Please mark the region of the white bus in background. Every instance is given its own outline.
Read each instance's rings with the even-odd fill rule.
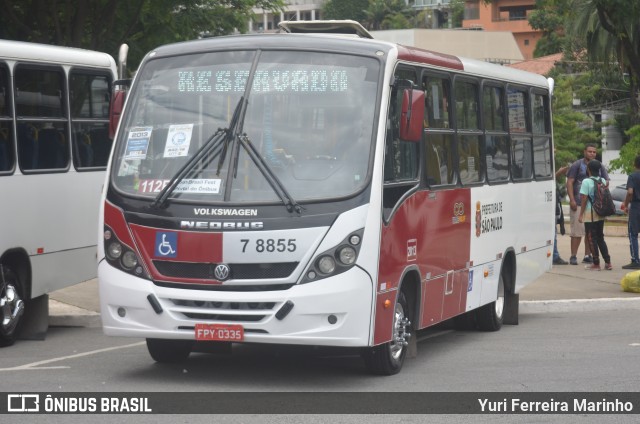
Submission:
[[[554,184],[549,81],[541,76],[495,65],[370,39],[363,28],[352,22],[282,22],[287,31],[305,33],[220,37],[159,47],[142,60],[123,112],[104,189],[98,272],[102,319],[106,335],[145,337],[150,355],[158,362],[182,361],[203,345],[229,348],[232,343],[268,343],[360,347],[368,370],[379,375],[399,372],[415,332],[453,317],[460,326],[489,331],[517,322],[518,291],[550,268],[554,234]],[[318,31],[359,33],[360,38],[331,34],[307,34]]]
[[[96,277],[96,245],[95,228],[97,224],[99,199],[112,142],[108,136],[110,91],[116,76],[115,60],[108,54],[86,50],[14,41],[0,40],[0,219],[0,347],[12,344],[18,335],[21,324],[30,312],[30,300],[55,290]]]

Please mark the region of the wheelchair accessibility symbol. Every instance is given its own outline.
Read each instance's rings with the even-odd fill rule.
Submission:
[[[177,233],[171,232],[156,232],[155,251],[155,256],[158,257],[175,258],[177,255]]]

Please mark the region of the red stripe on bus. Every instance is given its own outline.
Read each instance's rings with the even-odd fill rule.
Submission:
[[[414,47],[402,46],[398,45],[398,59],[401,60],[427,64],[459,70],[464,70],[463,64],[459,58],[455,56],[416,48]]]

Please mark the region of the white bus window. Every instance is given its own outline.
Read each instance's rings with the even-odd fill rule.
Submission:
[[[453,150],[452,148],[453,134],[448,134],[428,133],[426,147],[426,166],[427,182],[430,186],[437,185],[449,185],[455,183],[454,174]]]
[[[480,135],[468,135],[458,136],[458,158],[459,162],[458,167],[461,183],[464,185],[480,183],[484,180],[484,172],[480,154]]]
[[[423,87],[426,91],[425,126],[431,129],[447,129],[451,127],[449,120],[450,112],[449,108],[450,100],[450,83],[448,79],[429,76],[423,77]]]
[[[492,86],[485,86],[483,89],[483,107],[484,125],[486,130],[499,131],[505,131],[504,118],[504,105],[503,88]]]
[[[532,142],[531,138],[518,136],[519,137],[512,137],[512,158],[511,167],[512,175],[514,180],[522,180],[531,179],[533,175],[532,163],[533,161]]]
[[[533,153],[535,174],[536,178],[544,178],[551,177],[552,173],[552,160],[550,140],[548,137],[535,137],[533,143]]]
[[[527,93],[521,90],[509,89],[508,92],[508,104],[509,130],[513,133],[523,133],[528,132],[527,117],[528,113]]]
[[[503,182],[509,181],[509,137],[505,135],[487,135],[485,139],[485,161],[487,169],[487,178],[490,183]]]
[[[8,70],[5,65],[0,65],[0,173],[12,170],[14,165],[14,159],[12,138],[12,117],[10,105],[10,97],[9,75]]]
[[[455,88],[456,121],[458,131],[459,129],[479,129],[478,116],[478,88],[476,84],[471,82],[455,81]]]
[[[110,79],[107,75],[97,75],[88,71],[79,70],[70,72],[70,104],[72,124],[71,136],[73,143],[73,156],[75,167],[80,168],[106,167],[112,143],[108,136],[108,126]]]
[[[548,130],[548,124],[546,118],[548,114],[548,97],[538,94],[534,94],[532,99],[533,103],[533,111],[532,115],[533,119],[533,134],[547,134],[551,131]]]
[[[62,69],[30,68],[17,65],[15,73],[15,96],[19,163],[21,168],[26,171],[60,169],[64,169],[68,166],[69,156],[67,121],[65,115],[64,100],[65,96],[64,73]]]

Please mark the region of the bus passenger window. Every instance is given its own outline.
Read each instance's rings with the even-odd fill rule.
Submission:
[[[427,182],[430,186],[439,185],[447,185],[455,183],[454,174],[453,152],[452,148],[453,134],[428,133],[426,147],[426,166]]]
[[[511,133],[527,133],[529,128],[528,121],[528,113],[527,94],[523,91],[512,89],[508,89],[508,103],[509,129]]]
[[[483,89],[483,107],[484,125],[486,130],[497,131],[505,131],[504,118],[503,114],[504,110],[504,106],[503,89],[499,87],[485,86]]]
[[[486,135],[485,140],[485,161],[487,168],[487,180],[492,183],[499,182],[506,182],[509,178],[509,140],[508,136],[492,135]]]
[[[532,164],[533,160],[532,143],[531,139],[528,137],[512,137],[512,160],[511,167],[513,179],[518,180],[531,179],[533,175]]]
[[[14,164],[13,146],[12,139],[13,128],[11,115],[11,111],[9,105],[10,99],[9,74],[6,66],[0,65],[0,172],[8,171],[12,169]]]
[[[450,91],[449,80],[429,76],[425,76],[422,83],[423,87],[426,91],[425,106],[425,126],[431,129],[446,129],[450,128],[449,117],[450,116],[449,105]]]
[[[457,129],[469,129],[471,130],[479,128],[478,117],[478,105],[477,96],[478,90],[477,85],[473,83],[460,81],[456,80],[455,85],[455,97]]]
[[[477,135],[467,135],[458,137],[458,152],[459,164],[458,168],[462,185],[478,183],[483,181],[484,175],[483,165],[480,156],[480,137]]]
[[[552,158],[550,140],[548,137],[535,137],[533,143],[533,153],[535,177],[538,178],[542,178],[551,177],[552,173]]]

